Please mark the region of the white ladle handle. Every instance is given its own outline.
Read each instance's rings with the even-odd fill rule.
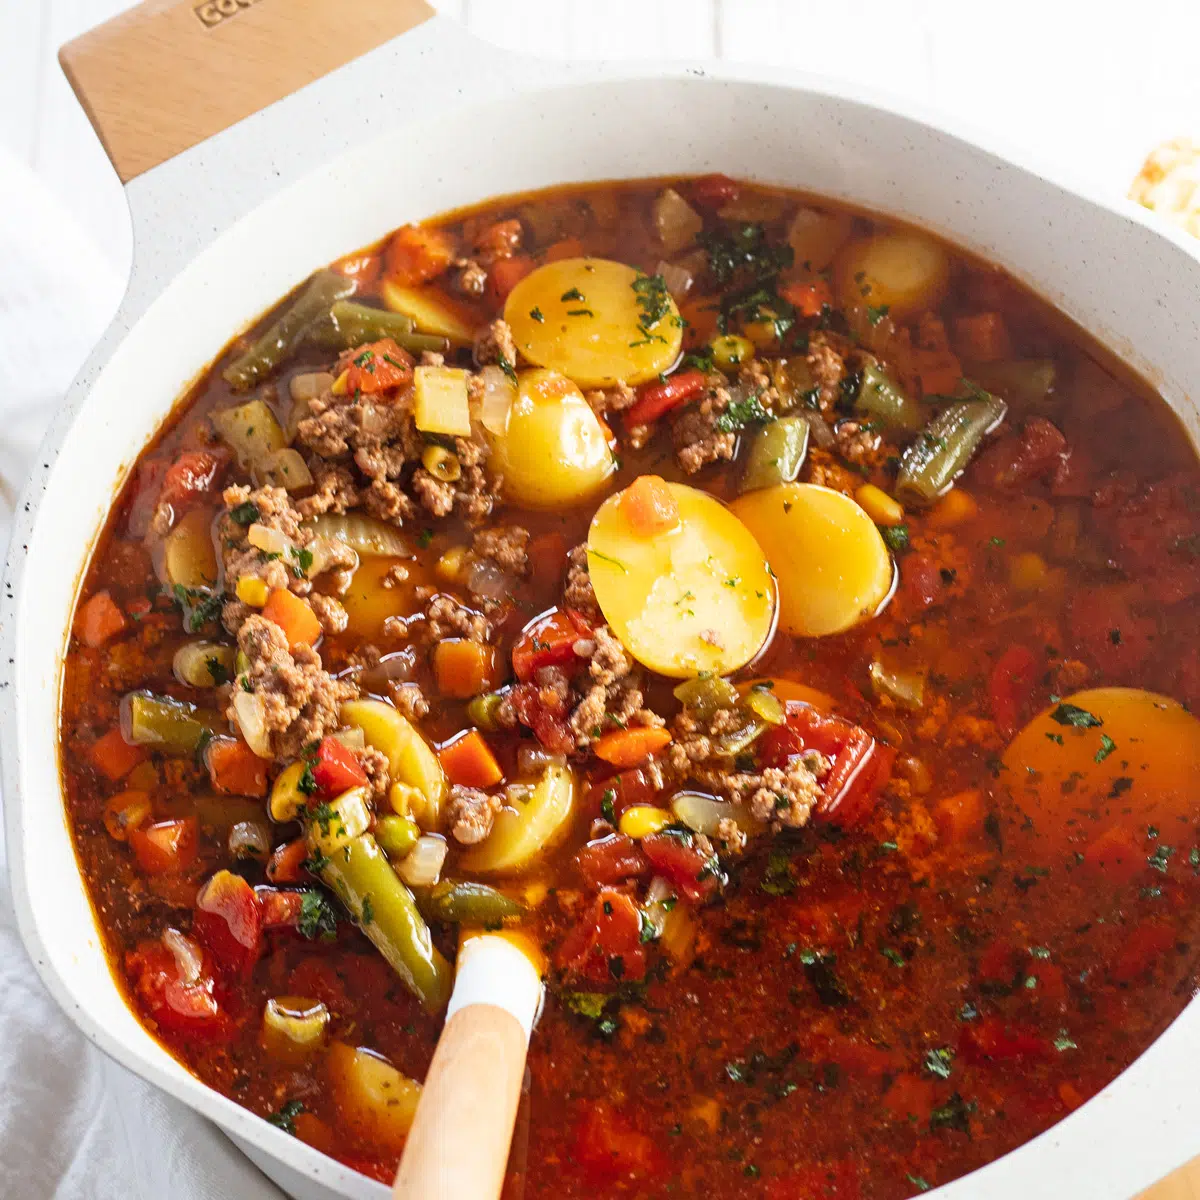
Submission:
[[[523,1079],[529,1037],[541,997],[540,972],[521,949],[502,936],[484,935],[465,940],[459,951],[455,984],[446,1022],[427,1076],[393,1189],[394,1200],[496,1200],[501,1194]]]

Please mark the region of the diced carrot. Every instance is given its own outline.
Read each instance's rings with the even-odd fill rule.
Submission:
[[[975,363],[991,363],[1012,357],[1012,344],[1003,316],[997,312],[985,312],[956,317],[953,324],[955,348],[961,357]]]
[[[119,728],[114,728],[97,740],[87,751],[88,756],[93,765],[108,779],[113,782],[120,780],[148,757],[148,752],[144,747],[127,743],[122,736]]]
[[[594,754],[602,760],[620,768],[628,768],[641,765],[672,741],[670,732],[661,726],[637,726],[611,732],[600,737],[593,745]]]
[[[302,882],[308,877],[303,865],[309,855],[307,840],[302,837],[275,848],[265,869],[266,879],[277,884],[294,884]]]
[[[933,816],[938,829],[940,842],[946,845],[959,845],[972,839],[982,830],[985,815],[981,793],[976,789],[969,789],[938,801],[933,810]]]
[[[822,277],[808,281],[796,281],[783,286],[779,289],[781,297],[794,306],[800,316],[810,318],[820,316],[824,308],[833,304],[831,287]]]
[[[956,356],[949,351],[914,349],[912,353],[912,366],[920,381],[923,395],[953,395],[959,387],[963,374],[961,364]]]
[[[317,641],[321,633],[320,623],[308,602],[285,588],[276,588],[271,591],[262,611],[262,616],[278,625],[283,631],[288,641],[289,648],[293,649],[300,645],[311,645]]]
[[[533,259],[524,255],[515,255],[508,258],[500,259],[493,263],[488,270],[488,290],[493,301],[498,302],[505,300],[514,287],[534,269]]]
[[[345,392],[351,396],[358,392],[365,394],[373,394],[406,386],[413,378],[413,358],[398,346],[392,338],[386,338],[376,342],[363,345],[355,349],[345,376]]]
[[[651,538],[664,533],[678,526],[680,518],[677,502],[665,481],[657,475],[643,475],[636,478],[621,495],[620,505],[621,511],[631,529],[638,537]]]
[[[220,737],[212,740],[207,746],[206,757],[211,781],[215,790],[228,794],[258,798],[266,796],[268,787],[267,762],[254,753],[242,739]]]
[[[450,639],[437,643],[433,655],[433,663],[438,689],[444,695],[464,700],[491,688],[494,672],[494,650],[489,646],[464,639]]]
[[[717,332],[717,321],[720,311],[720,297],[708,295],[685,299],[678,305],[681,317],[685,323],[684,328],[684,347],[688,350],[694,350],[711,340]]]
[[[644,385],[638,389],[638,398],[625,414],[626,427],[648,424],[658,419],[670,411],[685,404],[698,397],[707,387],[707,378],[701,370],[689,369],[678,372],[663,380]]]
[[[107,589],[93,595],[80,609],[75,622],[75,633],[88,647],[97,648],[126,629],[126,618]]]
[[[493,753],[480,732],[472,729],[438,750],[438,757],[451,783],[466,787],[485,788],[493,786],[503,780],[503,772]]]
[[[142,870],[148,874],[155,875],[182,871],[195,860],[198,850],[198,820],[194,817],[167,820],[128,830],[128,841]]]
[[[455,246],[451,237],[443,230],[423,226],[405,225],[393,234],[385,249],[385,268],[388,278],[399,285],[410,287],[429,281],[444,272],[455,257]]]
[[[523,630],[513,646],[512,655],[513,671],[519,681],[529,682],[542,667],[571,665],[577,661],[573,646],[581,639],[592,636],[592,630],[579,614],[559,609],[553,609],[530,622]]]
[[[106,804],[103,818],[106,829],[115,840],[126,841],[131,830],[139,828],[150,820],[152,813],[152,807],[149,795],[145,791],[129,790],[118,794],[110,798]]]
[[[566,237],[552,244],[545,249],[542,256],[546,262],[551,262],[583,256],[585,251],[582,243],[578,238]]]
[[[338,260],[332,264],[332,269],[357,283],[359,292],[371,287],[379,279],[383,266],[382,256],[379,252],[369,251],[367,252],[357,252]]]

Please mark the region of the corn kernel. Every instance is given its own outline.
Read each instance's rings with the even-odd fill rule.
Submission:
[[[764,314],[764,318],[743,324],[743,332],[746,338],[755,346],[761,349],[773,346],[778,342],[779,330],[775,314],[765,309],[759,309]]]
[[[461,465],[454,453],[439,445],[433,444],[426,446],[422,454],[422,463],[426,471],[442,482],[456,482],[461,476]]]
[[[625,810],[620,819],[619,826],[620,832],[631,839],[638,840],[658,832],[670,824],[674,819],[671,813],[665,809],[648,805],[635,805]]]
[[[1013,556],[1009,562],[1009,579],[1013,587],[1020,591],[1035,591],[1040,589],[1047,580],[1047,565],[1039,554],[1032,552],[1025,552]]]
[[[306,806],[307,796],[299,787],[307,765],[301,760],[289,765],[277,778],[272,788],[269,801],[269,813],[272,820],[281,823],[295,820]]]
[[[876,525],[888,527],[900,524],[904,517],[904,509],[897,501],[873,484],[864,484],[855,491],[855,500]]]
[[[549,887],[545,881],[539,880],[524,885],[523,898],[525,905],[531,909],[540,907],[548,897]]]
[[[269,596],[269,588],[265,581],[260,578],[249,576],[243,576],[238,579],[236,587],[237,598],[244,603],[255,608],[262,608],[266,603]]]
[[[338,396],[346,395],[348,390],[348,377],[349,373],[346,369],[337,378],[331,386],[331,393]]]
[[[456,546],[450,548],[440,556],[435,568],[435,572],[441,580],[451,583],[457,583],[462,582],[466,570],[468,550],[463,546]]]
[[[978,507],[972,496],[956,486],[943,496],[929,513],[928,520],[930,524],[937,527],[948,528],[962,523],[974,517],[978,511]]]
[[[725,335],[713,339],[709,345],[715,365],[723,371],[730,372],[742,363],[752,358],[754,354],[754,346],[748,338],[737,335]]]
[[[388,793],[388,800],[393,812],[400,816],[409,816],[415,811],[421,811],[425,804],[424,796],[419,789],[412,785],[400,782],[391,783]]]

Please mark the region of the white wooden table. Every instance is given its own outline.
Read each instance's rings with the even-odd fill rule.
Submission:
[[[433,0],[495,46],[554,56],[688,58],[717,56],[778,64],[874,85],[947,110],[1008,135],[1011,141],[1123,190],[1150,144],[1178,133],[1200,134],[1200,75],[1195,52],[1200,42],[1200,4],[1192,0],[1019,0],[993,6],[965,0]],[[123,270],[129,253],[128,227],[120,190],[54,59],[59,44],[128,6],[132,0],[0,0],[0,141],[46,181],[114,265]]]

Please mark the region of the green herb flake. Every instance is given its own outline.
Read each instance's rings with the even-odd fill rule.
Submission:
[[[256,505],[247,500],[230,510],[230,516],[233,521],[243,526],[248,526],[258,521],[260,517],[260,512]]]
[[[374,912],[373,905],[370,894],[364,895],[361,907],[361,925],[365,927],[371,925],[374,921]]]
[[[923,1193],[930,1190],[931,1186],[923,1177],[914,1175],[907,1172],[905,1177],[907,1182],[918,1189],[918,1192]]]
[[[417,539],[418,546],[423,549],[428,548],[432,541],[434,536],[434,531],[427,527],[422,529]]]
[[[1101,745],[1094,757],[1095,763],[1100,764],[1116,749],[1116,742],[1107,734],[1101,734]]]
[[[930,1074],[942,1080],[949,1079],[952,1073],[952,1066],[954,1058],[954,1052],[950,1047],[931,1048],[926,1054],[923,1060],[923,1067]]]
[[[1054,1040],[1054,1048],[1060,1053],[1078,1049],[1078,1045],[1069,1035],[1066,1029],[1062,1029]]]
[[[906,552],[910,547],[909,527],[905,524],[881,527],[881,535],[885,543],[892,552],[898,554]]]
[[[538,323],[544,323],[544,315],[539,307],[536,306],[530,310],[529,315],[532,320]]]
[[[214,656],[205,659],[205,666],[215,686],[221,686],[230,681],[231,676],[227,666]]]
[[[881,954],[896,967],[906,967],[907,961],[901,953],[893,948],[889,947],[882,947]]]
[[[767,424],[775,419],[773,414],[763,407],[759,399],[759,394],[755,392],[742,401],[732,401],[717,418],[715,424],[716,431],[724,433],[737,432],[752,424]]]
[[[1099,727],[1103,724],[1102,720],[1090,712],[1073,704],[1060,702],[1050,715],[1052,720],[1062,725],[1077,728]]]
[[[306,1111],[304,1104],[298,1100],[290,1100],[283,1104],[279,1110],[268,1115],[266,1119],[269,1123],[295,1137],[295,1117]]]
[[[332,941],[336,938],[338,921],[337,913],[329,899],[321,891],[307,890],[302,893],[301,908],[298,929],[301,935],[308,940]]]
[[[1174,848],[1161,842],[1156,847],[1153,853],[1147,857],[1147,864],[1152,868],[1164,874],[1168,872],[1169,860],[1174,853]]]
[[[785,853],[774,851],[770,855],[759,890],[770,896],[779,897],[791,894],[797,886],[790,859]]]
[[[628,569],[624,563],[617,559],[589,547],[588,550],[588,555],[617,568],[623,573],[628,574]]]

